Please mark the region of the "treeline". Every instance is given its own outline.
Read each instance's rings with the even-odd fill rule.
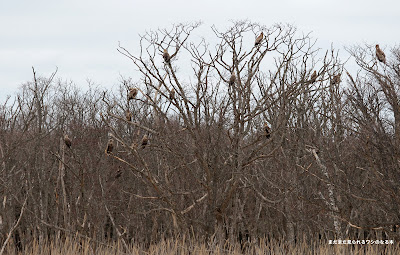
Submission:
[[[117,49],[131,60],[141,76],[140,80],[123,79],[118,89],[111,91],[92,86],[85,92],[72,83],[56,79],[54,74],[49,77],[38,77],[33,69],[33,80],[22,85],[17,95],[3,103],[0,109],[0,244],[13,240],[16,245],[22,247],[32,241],[77,235],[99,241],[120,240],[127,246],[133,241],[147,244],[180,234],[185,234],[202,238],[215,237],[233,242],[255,240],[261,237],[286,240],[290,243],[305,240],[345,238],[370,239],[397,239],[400,220],[399,198],[400,190],[400,48],[385,49],[386,57],[373,46],[355,46],[348,49],[359,68],[358,72],[348,73],[333,48],[325,52],[316,48],[313,39],[297,32],[294,27],[278,24],[269,28],[248,22],[237,22],[224,31],[212,28],[219,41],[218,45],[209,45],[207,41],[192,39],[191,34],[200,24],[175,25],[172,29],[149,32],[142,36],[137,56],[122,46]],[[179,70],[185,66],[191,66],[191,74]],[[257,38],[250,44],[246,43],[250,38]],[[71,140],[65,143],[65,134]]]

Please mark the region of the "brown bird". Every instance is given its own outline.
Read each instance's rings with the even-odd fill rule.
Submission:
[[[167,50],[168,49],[164,49],[163,55],[162,55],[165,62],[168,63],[169,63],[171,58]]]
[[[385,63],[386,65],[386,57],[384,52],[380,49],[379,44],[376,44],[376,56],[379,61]]]
[[[341,81],[340,76],[341,78],[341,73],[336,74],[338,75],[334,75],[331,81],[331,84],[334,85],[339,84]]]
[[[145,134],[142,139],[141,146],[142,144],[142,149],[144,149],[148,143],[148,136]]]
[[[128,109],[125,114],[126,119],[127,121],[131,121],[132,119],[132,115],[130,111]]]
[[[310,83],[314,83],[316,81],[317,75],[317,71],[316,73],[315,69],[310,78]]]
[[[129,88],[128,95],[128,101],[135,98],[136,97],[138,93],[138,89],[136,88]]]
[[[269,127],[267,123],[264,124],[264,129],[267,140],[268,139],[270,138],[270,131]]]
[[[172,100],[175,98],[175,90],[173,87],[170,92],[169,99]]]
[[[236,75],[233,73],[232,73],[229,81],[229,85],[231,86],[235,84],[236,80]]]
[[[108,154],[112,152],[114,147],[113,140],[114,139],[110,138],[107,145],[106,152]]]
[[[261,45],[260,44],[263,39],[263,35],[264,37],[263,32],[261,32],[261,34],[256,38],[255,42],[255,46]]]
[[[72,144],[72,142],[70,138],[69,138],[67,134],[65,134],[64,137],[64,141],[67,147],[70,148]]]

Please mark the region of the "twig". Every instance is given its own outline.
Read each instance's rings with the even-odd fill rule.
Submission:
[[[114,219],[111,214],[105,202],[104,201],[104,205],[108,215],[111,221],[111,222],[115,229],[118,235],[118,237],[120,237],[124,246],[127,252],[129,249],[129,248],[124,239],[122,236],[121,232],[118,229],[115,223]],[[104,193],[103,184],[102,186],[100,175],[99,177],[99,181],[102,193],[103,198],[104,200]]]
[[[181,212],[182,215],[187,213],[188,212],[192,209],[193,209],[195,205],[199,203],[208,196],[208,193],[206,193],[206,194],[202,196],[202,197],[198,199],[191,205],[184,210],[182,211]]]
[[[22,207],[20,213],[19,217],[17,221],[14,225],[10,230],[5,241],[4,242],[0,251],[0,255],[2,255],[4,252],[6,246],[9,240],[10,239],[13,232],[19,224],[22,218],[24,212],[28,197],[28,195],[27,195],[24,202]]]

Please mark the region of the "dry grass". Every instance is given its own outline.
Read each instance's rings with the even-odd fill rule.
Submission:
[[[219,255],[226,254],[269,254],[273,255],[288,254],[322,254],[320,255],[343,254],[400,254],[400,249],[398,244],[390,245],[361,245],[357,246],[347,245],[330,245],[327,243],[321,243],[289,245],[282,242],[261,242],[258,244],[249,244],[243,252],[239,244],[232,244],[227,243],[223,244],[212,242],[207,243],[190,240],[184,238],[171,240],[165,240],[159,243],[146,248],[141,245],[131,245],[128,251],[125,250],[121,242],[117,242],[106,244],[102,244],[91,241],[80,240],[67,238],[66,240],[59,240],[52,242],[45,242],[40,245],[37,241],[26,247],[22,254],[33,255],[33,254],[50,255],[68,255],[75,254],[90,255],[94,254],[98,255],[123,254],[167,255],[168,254],[196,254],[200,255],[207,254]],[[9,244],[5,253],[11,255],[18,254],[13,244]]]

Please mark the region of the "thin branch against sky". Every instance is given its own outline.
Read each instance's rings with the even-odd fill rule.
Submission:
[[[147,30],[168,27],[175,23],[203,20],[202,31],[206,31],[204,37],[212,37],[211,26],[222,27],[228,26],[231,20],[247,19],[268,26],[278,22],[294,24],[303,33],[312,32],[312,36],[318,40],[317,46],[328,50],[333,42],[335,48],[343,49],[344,46],[367,43],[372,45],[379,42],[384,48],[393,46],[400,41],[400,34],[396,32],[400,23],[400,4],[395,1],[379,1],[379,9],[376,1],[315,1],[317,0],[268,2],[256,1],[215,1],[207,0],[190,3],[175,0],[166,2],[157,0],[149,2],[141,1],[73,1],[55,2],[47,0],[38,2],[24,1],[4,1],[0,6],[0,99],[4,101],[6,94],[13,94],[20,84],[31,79],[31,66],[35,66],[40,74],[46,75],[52,73],[57,66],[59,70],[58,76],[65,79],[71,79],[80,86],[85,86],[87,78],[103,87],[110,87],[118,83],[121,76],[134,76],[134,70],[131,64],[115,50],[119,41],[133,50],[138,44],[139,35]]]

